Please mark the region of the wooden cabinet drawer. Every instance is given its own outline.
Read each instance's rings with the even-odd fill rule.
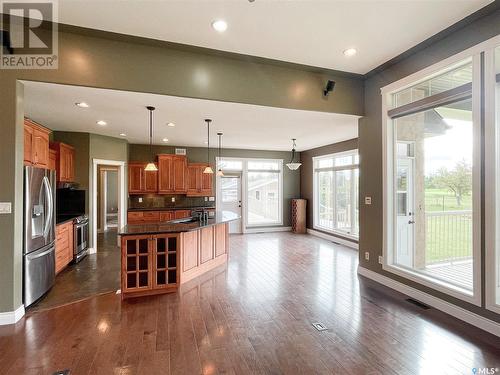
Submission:
[[[149,223],[159,222],[160,220],[160,212],[158,211],[146,211],[144,212],[143,213],[143,218],[144,222]]]
[[[160,222],[165,222],[173,220],[175,216],[174,215],[174,211],[164,211],[160,212]]]
[[[72,221],[67,223],[61,224],[56,226],[56,236],[55,259],[55,268],[57,274],[62,270],[72,261],[73,255],[73,225]]]

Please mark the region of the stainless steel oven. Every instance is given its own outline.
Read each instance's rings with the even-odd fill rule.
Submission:
[[[83,215],[78,217],[74,221],[74,256],[73,258],[76,263],[83,259],[88,253],[89,221],[87,215]]]

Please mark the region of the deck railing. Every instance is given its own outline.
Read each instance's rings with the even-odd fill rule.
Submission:
[[[426,252],[425,257],[427,266],[438,263],[451,263],[471,259],[472,257],[472,210],[463,210],[461,211],[444,211],[426,212]]]

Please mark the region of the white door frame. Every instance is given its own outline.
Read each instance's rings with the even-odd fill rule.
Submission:
[[[106,215],[107,217],[107,170],[100,168],[100,185],[98,188],[100,193],[99,196],[99,203],[101,208],[100,212],[101,216],[101,225],[99,229],[98,228],[99,232],[106,232],[107,228]]]
[[[97,221],[98,210],[97,199],[98,183],[97,185],[98,165],[118,166],[118,182],[119,186],[118,205],[118,230],[126,224],[126,195],[125,172],[125,161],[121,161],[98,159],[92,159],[92,193],[91,218],[91,223],[93,231],[92,246],[89,252],[92,253],[97,251],[97,232],[98,228]]]

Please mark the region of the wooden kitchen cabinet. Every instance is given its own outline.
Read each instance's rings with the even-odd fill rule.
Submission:
[[[24,119],[24,165],[32,165],[41,168],[49,168],[49,138],[50,130],[49,130],[29,119]]]
[[[192,163],[187,166],[187,187],[186,196],[213,196],[212,184],[213,186],[213,174],[209,174],[203,173],[204,169],[207,167],[207,163]]]
[[[55,264],[55,270],[57,274],[64,269],[73,259],[73,251],[74,247],[73,236],[73,222],[71,221],[66,223],[60,224],[56,226]]]
[[[191,217],[191,210],[172,210],[170,211],[128,211],[127,218],[128,224],[151,224],[169,221],[176,219]]]
[[[179,219],[186,218],[191,216],[191,211],[189,210],[178,210],[174,211],[174,219]]]
[[[55,161],[57,176],[57,181],[62,182],[75,182],[75,150],[73,146],[60,142],[53,142],[50,146],[51,150],[54,150],[56,154],[56,163]]]
[[[178,262],[179,235],[176,233],[172,234],[142,235],[122,237],[122,252],[121,273],[122,277],[121,284],[122,298],[147,295],[152,294],[163,293],[169,289],[176,290],[179,281]]]
[[[165,222],[170,221],[175,219],[175,212],[173,211],[160,211],[160,222]]]
[[[128,224],[139,224],[156,223],[160,222],[160,211],[129,211],[127,215],[127,218]]]
[[[133,162],[128,165],[129,193],[130,194],[137,194],[156,193],[158,190],[158,171],[144,171],[147,163],[137,162]]]
[[[186,157],[182,155],[160,154],[158,157],[158,193],[163,194],[186,194],[187,188],[187,161]]]
[[[56,170],[57,154],[57,153],[55,150],[51,149],[49,149],[49,164],[48,169],[52,170]]]

